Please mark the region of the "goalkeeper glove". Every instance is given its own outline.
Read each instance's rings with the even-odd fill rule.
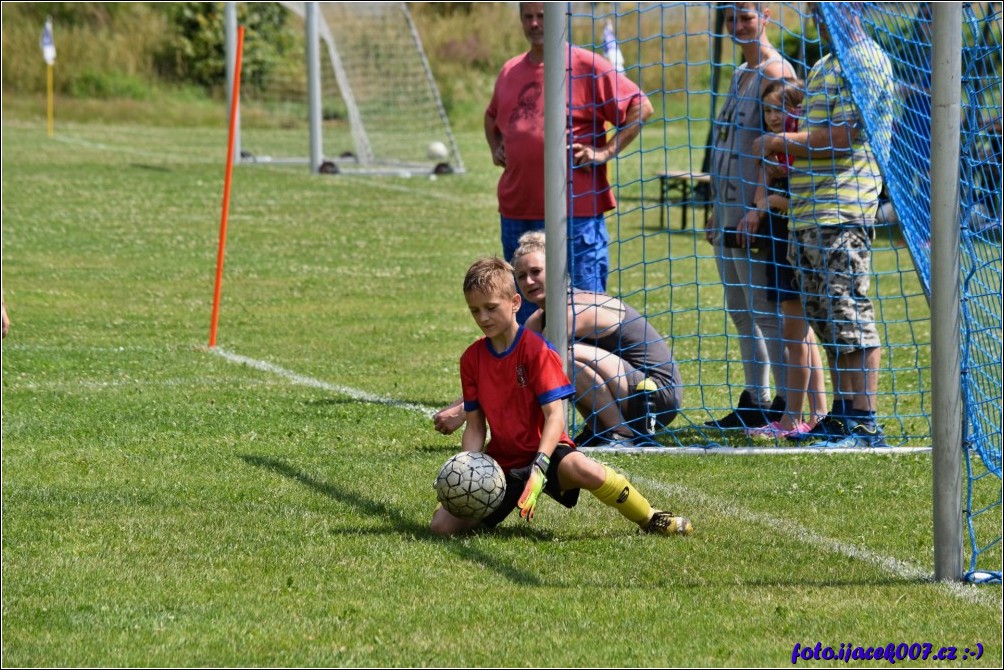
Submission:
[[[534,516],[535,510],[547,480],[546,475],[550,462],[549,456],[539,451],[529,470],[529,476],[521,496],[518,501],[517,505],[520,510],[520,516],[530,522]]]

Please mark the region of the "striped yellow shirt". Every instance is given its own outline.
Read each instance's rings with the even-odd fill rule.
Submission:
[[[851,149],[828,157],[797,158],[791,167],[789,175],[791,227],[797,229],[822,225],[871,224],[874,220],[883,183],[878,162],[865,130],[865,122],[853,99],[841,63],[832,53],[819,60],[807,77],[804,116],[800,121],[799,130],[803,132],[848,125],[859,130]],[[868,90],[861,93],[874,97],[869,100],[869,109],[880,111],[869,125],[876,131],[876,147],[888,148],[893,108],[893,75],[890,60],[872,40],[864,39],[847,48],[844,60],[853,63],[858,77],[868,84]]]

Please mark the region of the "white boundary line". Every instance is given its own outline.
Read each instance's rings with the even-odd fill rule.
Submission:
[[[250,358],[229,352],[218,347],[206,349],[211,353],[218,355],[231,362],[241,364],[264,372],[268,372],[285,378],[297,385],[312,387],[344,395],[356,400],[378,404],[382,404],[414,411],[431,418],[437,410],[423,406],[405,402],[352,388],[328,383],[314,378],[299,374],[268,362]]]
[[[605,447],[582,447],[578,449],[585,453],[599,454],[608,453],[666,455],[728,455],[732,456],[749,455],[797,455],[808,454],[827,455],[867,453],[881,455],[886,454],[923,453],[932,451],[930,447],[908,447],[860,448],[853,447],[843,448],[815,447],[726,447],[713,442],[706,447]]]
[[[409,193],[427,199],[439,200],[460,203],[470,206],[477,205],[480,201],[475,197],[443,190],[431,190],[426,187],[411,186],[391,180],[366,180],[366,184],[380,189],[402,193]],[[334,180],[352,178],[359,180],[364,178],[350,173],[344,173],[334,177]],[[420,173],[416,173],[413,178],[418,181],[428,181],[436,175],[428,175]],[[481,204],[486,208],[497,207],[497,200],[493,199],[491,201],[485,199]],[[457,176],[449,175],[442,178],[448,180]],[[398,177],[395,179],[407,179],[413,177]]]
[[[152,152],[124,145],[114,145],[96,141],[88,140],[70,135],[57,135],[53,139],[62,143],[80,146],[93,149],[140,157],[164,159],[181,163],[208,164],[218,163],[225,164],[225,155],[219,159],[206,157],[193,157],[189,154],[175,154],[160,152]]]
[[[641,477],[631,478],[647,487],[685,500],[699,508],[749,524],[763,526],[772,531],[826,551],[871,564],[892,575],[901,579],[931,582],[951,596],[984,606],[997,608],[1001,606],[1000,591],[986,591],[975,585],[952,582],[933,582],[933,574],[910,563],[819,534],[797,523],[778,517],[754,512],[690,488]],[[431,417],[436,410],[351,388],[337,385],[296,373],[276,365],[229,352],[218,347],[207,350],[229,361],[286,378],[292,383],[342,394],[354,399],[408,409]],[[834,450],[816,449],[774,449],[764,448],[734,449],[722,447],[708,448],[652,448],[635,450],[591,449],[592,453],[659,453],[682,452],[692,454],[720,453],[727,454],[777,453],[781,454],[804,453],[852,453],[850,449]],[[901,453],[908,448],[855,450],[876,453]]]
[[[930,452],[930,447],[843,448],[831,449],[814,447],[724,447],[712,442],[708,447],[636,447],[630,448],[608,447],[582,447],[583,453],[602,454],[620,453],[628,454],[675,455],[705,455],[716,454],[733,456],[752,455],[775,455],[820,454],[825,455],[858,453],[887,454],[916,453]],[[431,418],[438,409],[413,404],[353,388],[336,385],[290,371],[274,364],[232,353],[218,347],[209,349],[210,353],[216,354],[230,361],[284,377],[297,385],[308,386],[338,393],[357,400],[412,410]]]

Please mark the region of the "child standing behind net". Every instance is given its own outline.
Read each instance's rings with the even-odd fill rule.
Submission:
[[[694,529],[688,518],[652,508],[648,501],[619,473],[578,451],[567,434],[563,400],[575,392],[564,371],[563,359],[544,337],[517,324],[516,315],[522,302],[513,281],[513,267],[499,258],[482,258],[470,267],[464,281],[464,293],[469,311],[484,335],[463,353],[460,364],[466,424],[462,439],[463,451],[485,452],[496,460],[506,474],[506,493],[499,507],[481,522],[454,516],[440,505],[434,512],[429,529],[436,535],[453,535],[474,529],[479,523],[491,529],[518,507],[521,517],[530,522],[544,493],[570,509],[576,505],[580,489],[585,489],[646,532],[661,535],[687,535]]]
[[[772,301],[780,304],[783,316],[782,337],[785,344],[787,406],[781,419],[759,428],[748,429],[746,434],[759,438],[793,437],[809,431],[826,413],[826,394],[822,363],[813,332],[806,319],[800,294],[796,287],[794,269],[788,259],[788,172],[792,159],[786,154],[774,154],[763,161],[762,182],[754,197],[755,206],[738,225],[738,231],[751,246],[759,229],[768,227],[759,237],[761,244],[769,244],[774,271],[768,273],[773,282],[767,293]],[[775,134],[797,128],[797,117],[804,95],[802,82],[794,79],[780,79],[767,84],[762,95],[763,123],[766,132]],[[803,407],[807,394],[809,402],[808,421],[803,421]]]

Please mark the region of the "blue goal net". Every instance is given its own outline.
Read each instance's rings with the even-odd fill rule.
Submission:
[[[708,449],[834,448],[891,449],[930,448],[931,435],[930,249],[931,165],[940,155],[931,145],[931,3],[816,3],[767,3],[752,5],[681,3],[570,3],[567,7],[570,42],[595,54],[591,69],[570,73],[571,117],[583,114],[576,87],[587,87],[599,106],[623,106],[641,89],[653,114],[605,166],[573,164],[569,176],[571,209],[602,198],[608,187],[617,207],[606,212],[610,259],[606,293],[629,307],[608,350],[658,382],[654,388],[679,405],[651,422],[654,392],[626,370],[609,383],[622,389],[620,398],[579,398],[575,423],[585,437],[606,431],[652,447]],[[959,181],[961,248],[962,377],[971,577],[999,581],[1001,557],[1002,329],[1001,190],[1001,3],[964,3]],[[807,154],[767,147],[761,136],[817,132],[828,127],[828,140]],[[587,137],[573,136],[570,143],[613,141],[618,131],[606,110]],[[664,343],[672,354],[676,378],[664,373],[658,351]],[[593,374],[604,367],[602,346],[594,361],[579,364]],[[659,342],[637,339],[649,325]],[[621,414],[621,425],[609,424],[611,405]],[[570,118],[571,133],[581,133],[582,118]],[[573,278],[579,261],[573,252],[568,260]],[[795,440],[815,425],[813,439]],[[848,259],[849,268],[835,266],[833,258]],[[854,358],[857,348],[878,353]],[[794,275],[782,275],[780,258]],[[840,419],[835,429],[823,417]]]
[[[978,570],[981,554],[1000,543],[999,532],[991,542],[980,542],[977,532],[985,514],[1000,516],[1002,419],[1001,386],[1002,283],[1001,276],[1001,59],[1000,4],[963,4],[963,40],[961,90],[962,131],[960,141],[959,188],[960,265],[962,334],[962,383],[965,411],[964,440],[969,478],[966,510],[971,540],[970,573],[1000,580],[1000,571]],[[874,83],[851,67],[847,74],[855,103],[861,109],[873,142],[884,144],[877,150],[890,199],[925,293],[930,296],[931,270],[931,162],[939,158],[931,142],[932,30],[931,3],[870,3],[861,7],[841,8],[824,4],[819,9],[834,25],[847,26],[839,12],[847,12],[860,23],[890,57],[894,67],[896,90],[892,132],[883,136],[878,126],[884,114],[874,106]],[[846,30],[832,30],[833,47],[838,56],[852,50],[852,34]]]

